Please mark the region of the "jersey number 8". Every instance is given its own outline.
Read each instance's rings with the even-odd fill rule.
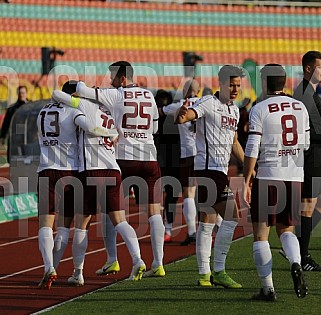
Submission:
[[[295,116],[293,115],[284,115],[281,117],[282,133],[282,137],[283,145],[286,146],[293,146],[297,144],[298,140],[297,125],[297,121]],[[287,122],[291,122],[290,121],[292,122],[290,127],[287,126]],[[288,140],[290,134],[292,134],[292,140]]]

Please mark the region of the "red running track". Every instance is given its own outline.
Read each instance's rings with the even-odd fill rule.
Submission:
[[[0,224],[0,313],[14,315],[30,314],[109,285],[128,277],[131,271],[131,259],[126,247],[121,239],[117,240],[118,257],[122,271],[116,275],[99,277],[94,273],[106,261],[106,254],[100,234],[100,224],[95,219],[89,231],[89,241],[84,268],[85,286],[77,288],[67,286],[67,280],[73,269],[71,254],[71,244],[72,232],[70,236],[70,241],[62,261],[57,269],[58,279],[49,291],[36,288],[44,273],[41,255],[38,248],[37,234],[38,230],[38,218],[30,218],[26,220],[15,221]],[[187,231],[183,223],[181,206],[178,206],[173,234],[173,242],[165,245],[164,250],[164,265],[196,253],[195,252],[195,245],[180,246],[180,242],[185,239]],[[129,223],[135,228],[140,242],[142,256],[149,270],[152,262],[152,254],[147,216],[139,210],[131,201],[128,216]],[[239,225],[235,233],[235,238],[251,233],[251,228],[247,220],[247,211],[244,211]]]

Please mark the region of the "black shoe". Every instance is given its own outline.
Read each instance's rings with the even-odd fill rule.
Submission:
[[[186,239],[182,242],[179,244],[182,246],[186,246],[190,244],[196,244],[196,233],[191,234],[193,235],[187,235]]]
[[[313,260],[310,254],[302,258],[301,261],[302,269],[305,271],[316,271],[320,272],[321,270],[321,266]]]
[[[267,295],[265,294],[264,293],[263,289],[262,287],[259,293],[252,296],[251,300],[262,301],[273,302],[277,301],[277,297],[275,292],[274,291],[270,291]]]
[[[293,281],[294,287],[295,292],[298,298],[303,298],[307,295],[308,291],[308,288],[304,278],[302,267],[297,263],[293,263],[291,267],[291,273]]]

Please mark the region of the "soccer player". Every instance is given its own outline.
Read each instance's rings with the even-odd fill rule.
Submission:
[[[243,196],[251,207],[251,216],[253,228],[254,240],[253,246],[254,260],[262,286],[260,292],[251,298],[255,300],[277,301],[272,278],[272,256],[268,239],[270,226],[275,226],[284,250],[290,261],[292,277],[296,294],[299,298],[305,297],[308,291],[300,264],[301,260],[299,244],[297,238],[293,232],[293,225],[298,224],[300,205],[301,185],[303,178],[304,151],[309,148],[309,117],[304,105],[299,101],[285,95],[283,91],[286,80],[286,74],[282,66],[275,64],[268,64],[261,69],[262,82],[266,82],[267,98],[254,106],[250,113],[250,122],[249,135],[245,151],[244,172],[245,182]],[[250,187],[253,173],[256,163],[258,163],[257,174],[253,181],[252,192]]]
[[[77,92],[80,96],[95,100],[104,105],[111,113],[115,123],[119,136],[116,147],[116,157],[122,173],[122,178],[124,182],[128,177],[127,183],[131,186],[139,181],[140,178],[144,180],[147,185],[147,196],[145,187],[140,188],[136,201],[148,208],[152,248],[154,259],[151,267],[154,276],[165,277],[165,271],[163,265],[164,228],[160,206],[162,198],[162,193],[160,177],[160,169],[157,161],[156,150],[153,139],[153,133],[157,133],[158,112],[153,95],[150,91],[138,87],[133,81],[133,67],[126,61],[118,61],[108,67],[111,72],[111,84],[116,89],[96,89],[87,87],[83,82],[79,82],[77,86]],[[137,180],[134,182],[129,182],[134,176]]]
[[[180,244],[185,246],[196,242],[196,214],[197,212],[194,197],[195,199],[196,183],[194,176],[194,158],[196,154],[196,144],[195,140],[196,136],[196,121],[190,121],[178,125],[180,137],[180,142],[181,146],[180,151],[180,181],[183,188],[183,195],[184,199],[183,206],[183,212],[186,223],[188,227],[188,234],[185,240]],[[196,96],[199,92],[199,84],[197,80],[187,80],[184,85],[183,90],[183,99],[178,102],[165,106],[160,109],[160,115],[171,115],[175,116],[178,109],[185,103],[189,107],[200,99]]]
[[[174,117],[168,117],[161,114],[161,109],[165,106],[173,103],[173,98],[170,92],[161,89],[156,92],[155,100],[160,116],[158,123],[158,131],[154,136],[154,141],[157,151],[157,160],[160,166],[162,179],[162,183],[164,187],[165,196],[163,204],[163,209],[165,228],[164,243],[170,243],[172,240],[172,232],[173,224],[175,220],[177,203],[181,189],[178,185],[179,183],[179,169],[180,147],[180,139],[178,127],[174,120]]]
[[[304,182],[302,194],[303,209],[301,211],[301,227],[297,227],[296,233],[300,242],[301,260],[302,268],[306,271],[321,271],[321,266],[313,260],[308,250],[312,228],[312,216],[315,211],[318,199],[321,199],[321,167],[320,163],[321,157],[321,100],[319,96],[315,91],[321,80],[321,52],[317,51],[309,51],[302,57],[303,79],[297,88],[295,89],[293,97],[303,102],[309,114],[310,120],[310,149],[304,154]],[[313,216],[313,220],[320,220],[320,216]],[[320,206],[317,210],[321,211]]]
[[[242,288],[241,284],[234,281],[225,271],[225,264],[226,258],[238,220],[238,208],[233,193],[230,189],[227,174],[231,151],[240,162],[243,162],[244,155],[243,151],[237,139],[237,125],[239,118],[239,109],[233,102],[236,98],[240,89],[243,72],[241,68],[230,65],[224,65],[218,73],[220,90],[215,96],[206,96],[202,98],[191,107],[182,106],[178,113],[177,122],[181,123],[196,120],[196,141],[197,151],[194,161],[195,177],[207,180],[207,185],[201,186],[198,181],[200,209],[200,220],[196,238],[196,250],[199,272],[199,285],[204,286],[218,285],[228,288]],[[222,216],[223,220],[216,236],[214,247],[214,271],[212,277],[209,260],[211,255],[212,233],[218,212]]]
[[[45,269],[45,274],[38,288],[47,289],[51,288],[51,283],[58,277],[55,269],[58,265],[59,261],[68,242],[69,234],[69,228],[74,216],[74,208],[83,206],[75,202],[74,187],[79,187],[79,181],[77,177],[78,169],[78,141],[77,128],[80,127],[88,132],[95,133],[96,126],[79,110],[65,106],[57,102],[51,101],[40,111],[37,119],[38,137],[41,151],[40,156],[40,161],[38,169],[38,188],[39,230],[38,235],[39,249],[42,255]],[[54,251],[53,226],[56,212],[59,213],[56,241],[56,248]],[[86,231],[84,232],[76,221],[75,240],[86,238]],[[63,91],[69,93],[69,87],[67,83],[63,87]]]
[[[113,119],[105,107],[84,99],[77,98],[64,94],[59,91],[55,91],[53,97],[69,105],[74,104],[82,111],[86,111],[86,115],[92,119],[97,125],[96,130],[104,129],[107,136],[103,137],[86,132],[86,130],[81,130],[79,142],[79,176],[84,188],[84,215],[94,215],[100,206],[102,214],[102,226],[105,246],[108,254],[108,261],[104,267],[96,272],[100,275],[120,272],[120,267],[117,259],[116,240],[116,231],[120,234],[125,242],[133,261],[133,268],[129,280],[140,280],[146,268],[145,264],[141,258],[139,245],[136,233],[126,220],[123,204],[123,192],[121,188],[121,179],[120,170],[115,158],[115,154],[113,145],[113,141],[117,134],[114,129],[114,124]],[[83,285],[84,281],[82,273],[82,270],[87,242],[83,242],[82,251],[75,254],[73,253],[74,267],[75,269],[73,275],[68,279],[68,283],[74,285]],[[70,84],[74,93],[76,90],[77,81]]]

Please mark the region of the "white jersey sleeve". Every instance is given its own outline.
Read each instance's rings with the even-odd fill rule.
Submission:
[[[251,125],[245,150],[244,155],[245,153],[245,156],[254,158],[258,158],[259,154],[260,145],[263,128],[262,123],[261,111],[258,111],[256,106],[251,109],[249,117],[249,121],[251,121]]]
[[[122,100],[122,96],[121,92],[117,89],[113,88],[104,89],[96,88],[90,88],[85,85],[85,83],[80,81],[77,85],[77,94],[82,97],[93,100],[98,101],[96,102],[103,104],[111,113],[113,105],[114,106]]]
[[[101,127],[100,117],[98,117],[96,111],[88,111],[88,113],[86,113],[86,107],[85,103],[89,103],[84,101],[84,99],[74,97],[64,92],[59,90],[55,90],[52,96],[55,101],[60,102],[66,105],[71,106],[76,104],[77,107],[81,112],[86,114],[78,116],[75,122],[80,127],[86,132],[98,136],[103,136],[105,137],[110,136],[114,137],[116,135],[110,135],[107,129]],[[90,103],[90,106],[94,105],[98,109],[98,104]]]
[[[183,105],[181,100],[180,102],[176,102],[162,107],[162,110],[165,115],[168,115],[175,116],[178,109]]]
[[[198,118],[206,115],[206,113],[209,113],[212,106],[210,105],[213,104],[213,96],[208,95],[210,96],[205,96],[196,102],[191,107],[197,114]]]

